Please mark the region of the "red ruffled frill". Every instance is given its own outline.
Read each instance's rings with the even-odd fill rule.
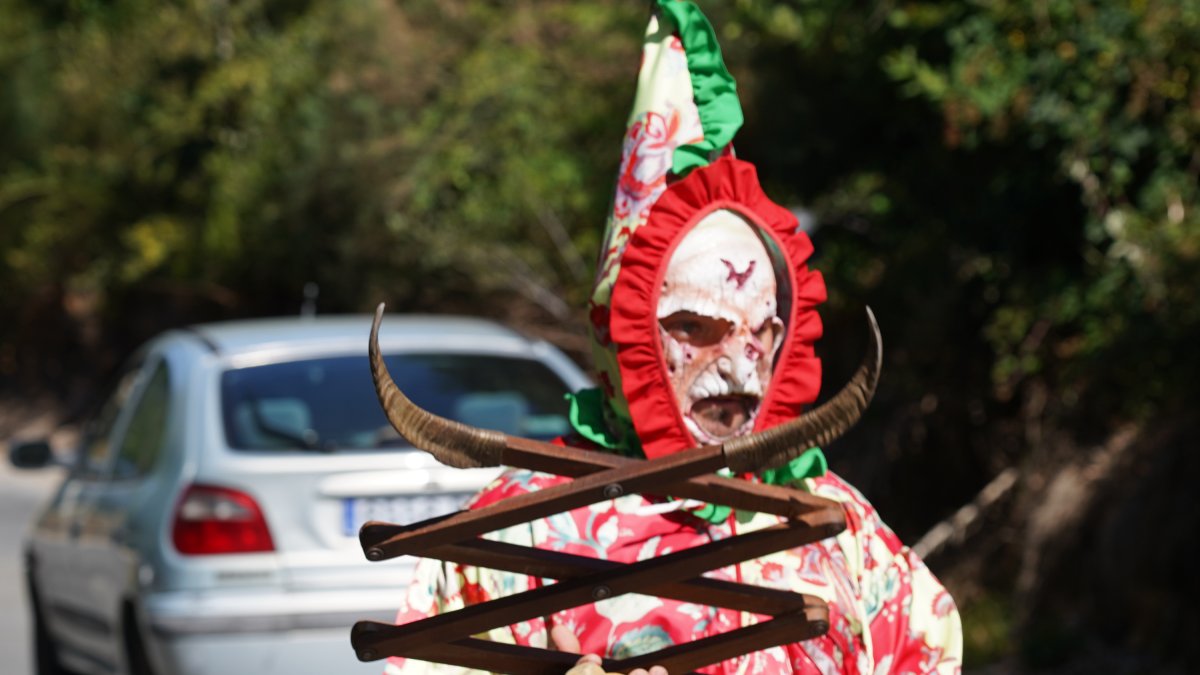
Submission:
[[[646,223],[634,232],[623,255],[620,272],[613,288],[609,332],[616,347],[623,392],[646,457],[655,458],[694,446],[676,403],[666,368],[658,329],[657,306],[667,265],[680,241],[701,219],[716,210],[727,209],[738,213],[773,240],[784,256],[792,295],[785,339],[778,356],[770,385],[755,422],[755,431],[769,428],[800,414],[802,407],[815,401],[820,387],[821,367],[812,345],[822,335],[822,323],[814,307],[827,297],[821,273],[808,269],[806,263],[813,246],[790,212],[769,200],[759,186],[755,166],[727,155],[670,186],[656,202]]]

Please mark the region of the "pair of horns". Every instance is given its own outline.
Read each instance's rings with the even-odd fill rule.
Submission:
[[[873,313],[867,308],[870,342],[862,363],[847,384],[830,400],[792,420],[772,428],[724,442],[722,448],[728,466],[736,472],[754,472],[783,465],[810,448],[826,445],[839,437],[858,421],[874,394],[881,368],[881,336]],[[422,409],[403,394],[390,375],[380,352],[377,338],[385,305],[381,303],[377,308],[370,336],[369,354],[372,373],[378,397],[392,426],[415,447],[428,451],[444,464],[458,468],[500,466],[508,443],[506,434],[495,431],[480,429],[440,417]]]

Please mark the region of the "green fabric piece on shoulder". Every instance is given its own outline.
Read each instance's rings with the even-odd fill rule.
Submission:
[[[810,478],[823,476],[828,470],[827,461],[821,449],[816,447],[807,450],[784,466],[762,471],[760,475],[764,483],[773,485],[786,486]]]
[[[711,156],[729,144],[743,123],[744,118],[736,90],[736,82],[726,67],[713,28],[698,6],[689,1],[657,0],[657,5],[663,16],[674,24],[684,47],[694,96],[705,138],[699,143],[679,147],[674,151],[672,172],[681,176],[694,168],[709,165]]]

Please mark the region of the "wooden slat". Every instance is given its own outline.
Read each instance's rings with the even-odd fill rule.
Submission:
[[[376,561],[408,554],[420,555],[421,550],[464,539],[576,508],[617,496],[645,491],[707,473],[712,473],[725,466],[720,446],[706,446],[645,462],[636,462],[584,476],[567,483],[520,495],[477,509],[459,512],[455,517],[403,526],[374,522],[369,523],[360,530],[360,541],[369,560]]]
[[[404,656],[408,658],[480,670],[491,673],[501,673],[515,675],[562,675],[576,663],[580,655],[550,650],[499,643],[473,638],[466,638],[444,643],[434,643],[417,646]],[[361,659],[367,661],[376,659]]]
[[[828,609],[823,605],[792,614],[782,615],[771,620],[687,643],[673,646],[654,653],[622,660],[614,664],[615,672],[626,673],[636,668],[648,668],[654,665],[661,665],[670,673],[687,672],[732,658],[776,646],[798,642],[819,636],[828,630]]]
[[[700,476],[676,484],[654,486],[647,494],[693,499],[752,512],[768,513],[789,518],[827,506],[829,501],[802,491],[786,487],[752,483],[745,480],[710,475]],[[510,437],[503,458],[506,465],[565,476],[575,477],[646,461],[617,455],[612,453],[557,446],[532,440]]]
[[[579,655],[532,647],[492,642],[475,638],[466,638],[447,643],[419,647],[406,657],[420,660],[511,675],[562,675],[577,662]],[[628,672],[633,667],[622,667],[623,661],[603,660],[607,672]],[[693,672],[671,671],[671,675],[700,675]]]

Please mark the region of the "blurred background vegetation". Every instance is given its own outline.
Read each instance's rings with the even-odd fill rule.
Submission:
[[[769,195],[813,220],[817,266],[831,288],[823,342],[827,391],[852,371],[862,346],[861,306],[875,307],[885,335],[885,376],[869,419],[830,451],[832,463],[874,501],[886,518],[950,585],[964,610],[968,672],[1164,672],[1200,658],[1196,543],[1200,356],[1200,4],[1192,0],[991,0],[986,2],[871,0],[711,0],[701,3],[717,27],[748,118],[737,140],[739,155],[757,164]],[[358,312],[386,299],[393,311],[483,313],[552,340],[583,359],[583,307],[633,91],[646,6],[640,1],[327,0],[0,0],[0,395],[57,401],[68,414],[82,408],[95,383],[140,341],[170,326],[213,319],[296,313],[306,283],[318,284],[320,312]]]

